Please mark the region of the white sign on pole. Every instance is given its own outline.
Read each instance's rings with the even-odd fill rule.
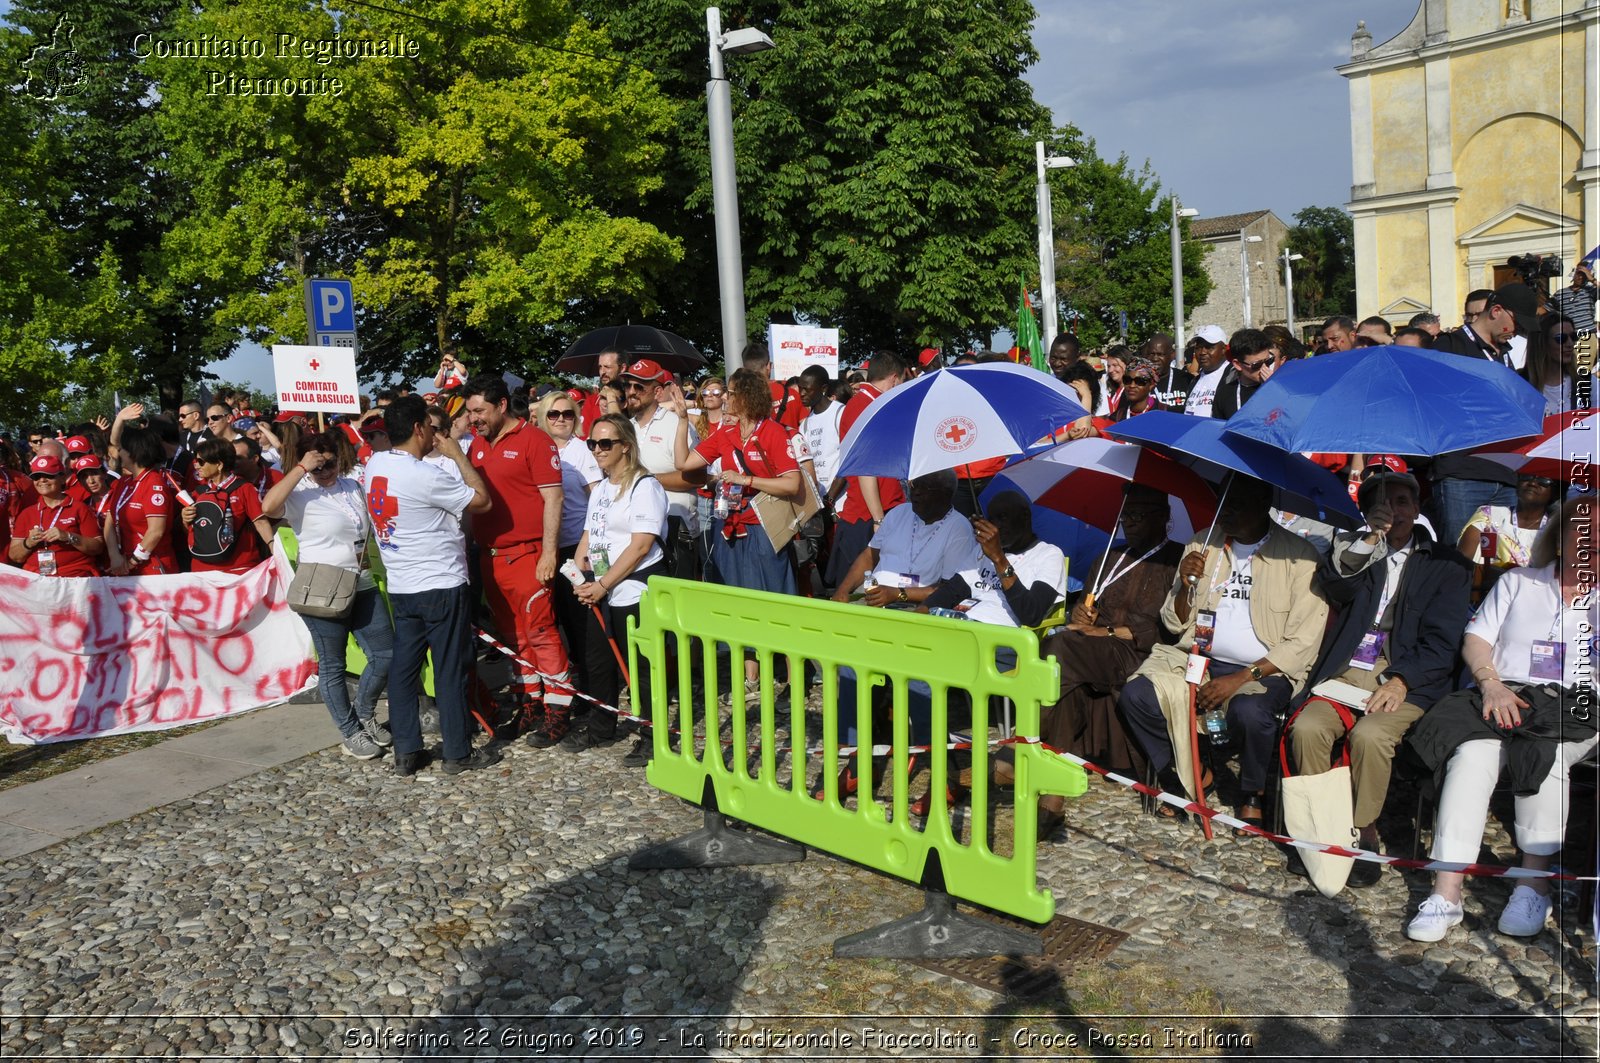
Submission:
[[[360,414],[361,410],[354,348],[339,346],[273,345],[277,405],[281,410]]]
[[[773,324],[768,329],[768,344],[773,364],[773,380],[784,381],[797,375],[809,365],[820,365],[826,369],[830,377],[837,377],[839,369],[839,329]]]

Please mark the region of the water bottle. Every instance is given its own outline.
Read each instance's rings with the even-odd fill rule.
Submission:
[[[952,609],[941,607],[930,607],[928,610],[928,615],[942,617],[949,619],[964,620],[968,619],[966,614],[960,612]]]
[[[1224,708],[1218,707],[1204,713],[1202,720],[1202,726],[1206,735],[1214,745],[1224,745],[1227,740],[1227,727]]]

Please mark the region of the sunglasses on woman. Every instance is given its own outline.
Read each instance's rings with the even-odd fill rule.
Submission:
[[[608,452],[620,443],[621,441],[617,439],[596,439],[592,438],[586,441],[587,447],[592,451],[601,451]]]
[[[552,408],[547,415],[549,419],[576,419],[576,409],[556,409]]]

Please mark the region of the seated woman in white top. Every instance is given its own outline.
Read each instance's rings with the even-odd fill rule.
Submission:
[[[1443,773],[1431,858],[1465,865],[1476,862],[1483,840],[1491,794],[1504,766],[1515,797],[1516,836],[1525,869],[1547,870],[1566,836],[1568,769],[1597,745],[1596,642],[1597,628],[1595,526],[1600,517],[1600,500],[1585,494],[1560,505],[1534,544],[1529,566],[1510,570],[1498,581],[1466,629],[1461,655],[1477,687],[1441,698],[1417,724],[1408,741],[1427,765]],[[1406,930],[1414,941],[1439,941],[1462,919],[1463,874],[1438,871],[1432,891]],[[1533,878],[1515,888],[1498,922],[1500,932],[1513,936],[1534,936],[1542,929],[1551,908],[1549,878]]]

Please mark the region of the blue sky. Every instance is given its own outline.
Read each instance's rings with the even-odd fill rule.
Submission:
[[[1304,206],[1343,206],[1350,192],[1348,86],[1333,68],[1348,60],[1350,35],[1363,18],[1377,45],[1401,31],[1419,8],[1417,0],[1037,0],[1034,40],[1042,60],[1027,74],[1037,99],[1051,109],[1058,123],[1072,123],[1094,138],[1103,157],[1126,153],[1136,168],[1148,160],[1161,183],[1206,217],[1269,208],[1287,222]],[[270,357],[254,346],[211,368],[226,379],[272,390]]]

